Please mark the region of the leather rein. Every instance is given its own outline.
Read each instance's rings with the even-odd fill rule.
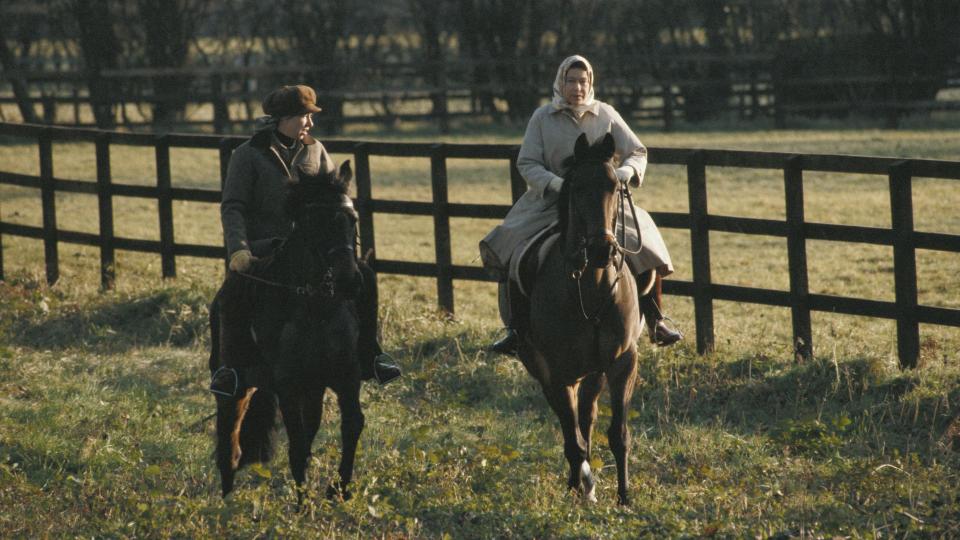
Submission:
[[[326,265],[318,288],[309,283],[302,285],[295,285],[267,279],[245,272],[235,272],[241,277],[270,286],[290,291],[297,295],[312,298],[317,297],[330,299],[336,296],[336,286],[332,265]],[[303,208],[318,208],[349,209],[355,213],[354,206],[350,198],[344,194],[340,202],[332,203],[307,203]],[[325,262],[333,253],[341,251],[356,253],[356,228],[353,245],[335,246],[326,251],[322,258]],[[287,246],[289,237],[285,237],[275,251],[274,255],[281,253]],[[292,223],[293,230],[297,231],[297,220]]]
[[[613,247],[619,255],[619,261],[616,268],[616,278],[610,286],[609,293],[601,304],[594,311],[592,315],[588,315],[584,305],[581,282],[588,263],[587,246],[587,239],[583,236],[578,237],[580,247],[574,252],[581,255],[582,265],[570,273],[570,278],[576,282],[580,311],[584,320],[591,321],[595,326],[599,326],[601,313],[613,302],[613,293],[621,277],[627,254],[639,254],[642,249],[642,241],[640,237],[639,222],[629,186],[627,182],[618,180],[619,211],[616,224],[620,225],[620,240],[618,241],[615,234],[608,229],[604,231],[606,236],[613,239]],[[638,238],[636,250],[631,250],[624,247],[626,243],[626,223],[625,210],[628,203],[630,208]],[[572,211],[576,212],[575,204]]]

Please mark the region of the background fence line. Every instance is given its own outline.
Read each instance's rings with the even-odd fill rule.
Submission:
[[[896,320],[899,364],[909,369],[918,365],[920,323],[960,327],[960,309],[918,305],[915,250],[922,249],[960,253],[960,235],[914,231],[913,222],[912,187],[914,177],[960,180],[960,162],[936,160],[669,148],[649,148],[650,164],[681,165],[687,170],[689,213],[651,212],[658,226],[690,230],[693,281],[664,280],[664,293],[693,297],[697,351],[702,354],[714,349],[713,301],[724,300],[791,308],[795,355],[805,359],[813,354],[810,311],[822,311]],[[0,281],[3,277],[3,234],[43,240],[47,282],[54,283],[59,277],[58,243],[63,242],[100,247],[101,257],[101,286],[110,289],[115,281],[114,256],[116,249],[160,254],[163,278],[176,277],[176,256],[225,258],[224,247],[181,243],[174,241],[172,200],[219,203],[220,190],[171,187],[170,147],[219,149],[222,182],[230,153],[247,138],[180,134],[156,135],[21,124],[0,123],[0,135],[35,138],[41,167],[39,176],[0,171],[0,184],[40,189],[43,215],[42,227],[0,222]],[[435,263],[383,259],[371,261],[377,272],[436,278],[438,305],[450,314],[454,312],[453,280],[494,281],[479,267],[452,264],[449,218],[504,218],[510,205],[448,203],[446,159],[503,160],[508,167],[514,201],[527,189],[515,166],[519,146],[500,144],[397,143],[333,140],[324,143],[330,153],[352,154],[355,161],[361,250],[365,253],[376,248],[373,219],[375,213],[431,216],[434,224]],[[895,302],[809,293],[806,258],[806,240],[823,240],[893,246]],[[813,223],[804,221],[803,178],[804,171],[882,175],[888,176],[892,217],[891,228]],[[783,237],[787,243],[790,278],[788,291],[726,285],[711,282],[709,232],[722,232]],[[785,221],[709,214],[707,198],[707,167],[733,167],[784,171],[786,215]],[[421,202],[373,199],[369,156],[419,157],[430,160],[432,202]],[[156,198],[161,240],[128,239],[114,233],[112,203],[113,196]],[[112,143],[155,148],[158,181],[155,187],[112,183],[108,159]],[[96,144],[97,182],[57,178],[54,174],[52,141],[79,140]],[[99,234],[58,229],[55,198],[57,191],[95,194],[98,198]]]
[[[715,113],[736,113],[739,118],[772,118],[779,129],[787,126],[788,118],[798,115],[826,116],[863,113],[885,119],[887,127],[896,127],[901,117],[910,114],[960,110],[960,100],[954,91],[960,87],[960,72],[943,77],[912,76],[912,84],[934,84],[944,93],[942,99],[900,96],[886,86],[893,84],[888,73],[823,76],[782,76],[740,67],[722,78],[654,78],[649,75],[621,76],[606,80],[597,91],[628,118],[659,123],[666,132],[687,115],[689,92],[710,92],[723,87],[725,98],[710,106]],[[193,129],[210,128],[215,134],[247,129],[254,123],[265,88],[254,79],[282,76],[299,81],[311,70],[322,71],[322,66],[260,66],[252,67],[228,67],[138,68],[105,70],[98,75],[117,88],[115,95],[92,97],[84,71],[29,71],[5,73],[5,77],[23,79],[30,107],[43,123],[87,127],[96,126],[92,112],[95,99],[115,105],[113,122],[128,128],[157,128],[150,118],[132,119],[127,116],[126,106],[210,106],[210,117],[202,119],[180,118],[164,128]],[[550,99],[552,88],[523,82],[487,84],[441,80],[437,85],[421,81],[404,88],[395,88],[385,83],[322,91],[319,102],[331,99],[347,104],[365,106],[370,112],[317,117],[317,121],[342,125],[358,123],[434,122],[446,132],[451,119],[510,115],[508,109],[489,110],[477,109],[481,96],[499,96],[514,92]],[[865,95],[800,100],[796,97],[824,88],[854,88],[862,88]],[[147,91],[158,78],[180,81],[191,89],[187,97]],[[0,92],[0,105],[15,105],[19,102],[13,91]],[[421,64],[391,66],[391,72],[404,73],[424,68]],[[8,82],[0,77],[0,89]]]

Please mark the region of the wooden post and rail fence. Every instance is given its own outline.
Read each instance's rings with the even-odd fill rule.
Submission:
[[[960,309],[918,305],[916,249],[960,253],[960,235],[914,231],[912,188],[914,177],[960,180],[960,162],[934,160],[693,149],[649,148],[650,164],[686,167],[690,213],[652,212],[658,226],[690,230],[693,281],[664,280],[664,293],[693,298],[697,350],[702,354],[714,349],[713,302],[720,300],[791,308],[794,343],[798,354],[807,357],[813,354],[811,311],[830,312],[896,320],[899,362],[903,368],[916,367],[920,348],[919,323],[960,327]],[[0,171],[0,184],[39,189],[42,207],[42,227],[0,221],[0,281],[3,277],[3,235],[43,240],[47,282],[54,283],[59,277],[58,244],[62,242],[100,247],[101,286],[110,289],[115,279],[114,255],[117,249],[160,254],[163,277],[175,277],[177,256],[223,259],[225,251],[222,245],[201,245],[175,242],[172,201],[220,202],[220,190],[173,187],[171,182],[170,147],[219,149],[222,182],[231,153],[245,138],[187,134],[154,135],[35,125],[0,123],[0,135],[36,140],[39,156],[39,176]],[[438,305],[450,314],[455,310],[453,280],[492,281],[480,267],[452,264],[450,218],[504,218],[509,205],[450,203],[447,194],[447,159],[503,160],[514,201],[527,189],[516,169],[517,146],[500,144],[388,143],[333,140],[324,144],[331,153],[352,154],[355,164],[361,250],[375,249],[374,214],[399,214],[433,217],[435,256],[434,263],[379,259],[373,261],[377,272],[436,278]],[[893,302],[811,293],[808,288],[807,240],[824,240],[892,246],[896,298]],[[807,171],[887,176],[889,183],[891,228],[882,228],[806,222],[804,218],[803,174]],[[711,281],[710,232],[720,232],[780,237],[786,239],[789,265],[789,291],[718,284]],[[786,215],[784,221],[709,214],[707,201],[707,167],[731,167],[783,171]],[[430,160],[432,202],[373,199],[369,156],[421,157]],[[115,234],[111,198],[120,196],[158,200],[159,240],[130,239]],[[156,186],[126,185],[111,181],[110,148],[113,144],[153,147],[156,155]],[[52,141],[93,141],[96,150],[97,182],[79,181],[54,176]],[[98,198],[99,234],[64,230],[57,228],[56,192],[95,194]]]

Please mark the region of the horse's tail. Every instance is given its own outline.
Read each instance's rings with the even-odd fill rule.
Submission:
[[[255,462],[268,462],[272,459],[274,451],[274,438],[277,426],[278,401],[276,394],[264,389],[259,389],[253,395],[240,429],[239,440],[241,454],[238,467]]]

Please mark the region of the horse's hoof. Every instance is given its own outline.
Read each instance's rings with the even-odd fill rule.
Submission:
[[[583,498],[586,503],[597,503],[596,492],[596,482],[593,476],[589,463],[585,460],[581,466],[580,474],[581,480],[581,484],[583,488]]]
[[[346,487],[335,484],[330,484],[327,489],[326,496],[328,500],[337,500],[341,502],[345,502],[351,499],[352,495]]]
[[[618,495],[618,497],[617,501],[618,505],[625,507],[629,507],[631,505],[629,497],[626,495]]]

